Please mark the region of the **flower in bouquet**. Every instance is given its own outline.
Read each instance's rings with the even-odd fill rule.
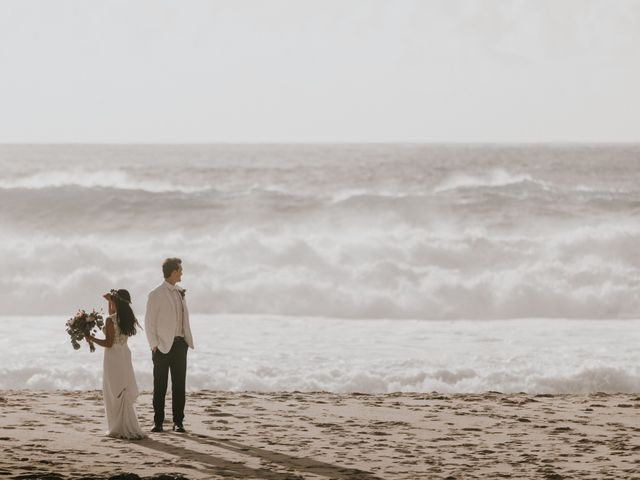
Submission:
[[[81,348],[79,341],[84,340],[87,335],[98,333],[97,330],[102,330],[104,325],[103,316],[94,309],[88,313],[84,310],[79,310],[74,317],[70,318],[66,323],[67,332],[71,339],[71,343],[74,349],[77,350]],[[90,350],[95,352],[95,347],[90,342]]]

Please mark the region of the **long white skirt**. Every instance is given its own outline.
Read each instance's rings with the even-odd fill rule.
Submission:
[[[103,392],[109,436],[126,439],[141,439],[147,437],[140,428],[134,408],[134,404],[139,394],[132,363],[131,353],[127,345],[115,344],[111,348],[105,348],[103,370]]]

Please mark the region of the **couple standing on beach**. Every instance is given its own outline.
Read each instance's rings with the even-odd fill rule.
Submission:
[[[162,432],[165,413],[165,399],[170,371],[172,386],[172,409],[173,431],[185,432],[183,424],[185,400],[185,385],[188,347],[193,348],[193,341],[185,298],[185,290],[177,286],[182,276],[182,261],[178,258],[168,258],[161,264],[165,281],[149,293],[145,317],[146,335],[152,352],[154,384],[153,397],[154,421],[152,432]],[[134,373],[130,351],[127,345],[128,337],[135,334],[138,323],[131,308],[131,298],[128,291],[121,289],[103,296],[109,301],[109,311],[104,330],[106,339],[98,339],[89,335],[86,340],[105,347],[103,370],[103,391],[109,436],[128,439],[139,439],[147,437],[139,426],[134,406],[139,392]]]

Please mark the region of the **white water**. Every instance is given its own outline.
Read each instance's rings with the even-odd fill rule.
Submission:
[[[349,318],[488,319],[527,318],[638,318],[640,314],[640,146],[491,147],[395,146],[5,146],[0,146],[0,271],[0,311],[6,314],[70,315],[79,307],[94,307],[101,292],[116,287],[130,289],[137,309],[143,308],[146,295],[161,279],[160,264],[165,256],[182,256],[191,311],[201,313],[263,314]]]
[[[382,393],[399,391],[480,392],[490,391],[543,393],[640,392],[640,321],[611,321],[528,319],[493,321],[354,320],[252,316],[200,316],[192,320],[197,349],[189,351],[188,390],[209,389],[236,391],[317,391]],[[64,331],[64,318],[44,317],[1,317],[0,322],[0,389],[101,389],[102,350],[92,354],[87,349],[73,350]],[[152,362],[143,332],[130,340],[138,384],[146,390],[152,389]]]
[[[189,387],[233,390],[428,391],[458,392],[503,391],[556,392],[639,391],[639,385],[640,251],[640,146],[461,146],[381,145],[21,146],[1,145],[0,154],[0,308],[0,388],[100,388],[100,356],[71,350],[63,324],[78,308],[100,307],[102,293],[116,287],[130,290],[135,311],[142,317],[147,293],[161,281],[160,261],[169,255],[183,258],[183,283],[197,332],[198,349],[190,355]],[[143,335],[131,342],[141,387],[151,388],[151,365]]]

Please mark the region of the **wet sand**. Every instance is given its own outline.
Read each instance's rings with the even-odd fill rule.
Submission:
[[[504,394],[395,394],[377,395],[313,393],[235,393],[207,391],[188,393],[185,424],[188,434],[173,433],[167,421],[164,433],[149,433],[148,440],[128,441],[105,437],[101,391],[72,392],[0,391],[0,478],[16,479],[39,478],[107,478],[127,472],[148,478],[162,474],[191,479],[252,478],[272,480],[303,479],[491,479],[500,478],[553,479],[572,478],[595,479],[640,479],[640,396],[633,394],[553,395]],[[142,427],[148,431],[152,423],[151,394],[145,391],[138,400],[137,409]]]

